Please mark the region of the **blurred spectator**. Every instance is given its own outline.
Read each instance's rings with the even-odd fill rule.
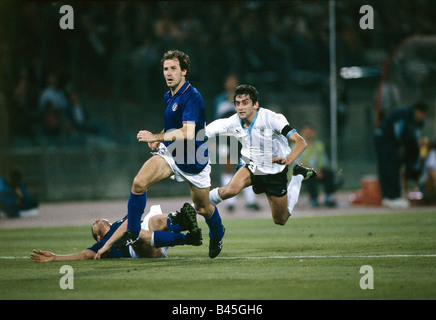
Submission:
[[[325,149],[324,143],[316,138],[316,128],[310,124],[305,124],[301,129],[300,133],[307,143],[307,148],[297,161],[302,163],[305,166],[310,167],[315,169],[317,173],[316,179],[310,179],[304,182],[310,197],[310,202],[313,207],[319,207],[319,186],[321,185],[324,187],[325,195],[324,205],[328,207],[335,207],[336,203],[333,197],[335,192],[338,188],[339,183],[338,178],[334,172],[329,166],[329,161]]]
[[[402,199],[401,177],[400,172],[404,164],[406,169],[405,174],[406,178],[417,178],[419,162],[419,149],[418,142],[428,111],[428,105],[422,102],[417,102],[411,107],[405,107],[393,110],[382,122],[375,135],[375,144],[378,167],[378,176],[381,188],[383,200],[383,205],[395,208],[404,208],[409,206],[408,200]]]
[[[50,136],[56,136],[60,134],[63,130],[62,126],[66,110],[68,106],[68,102],[66,97],[64,93],[58,86],[58,78],[56,74],[52,73],[48,77],[48,85],[41,93],[39,99],[39,111],[42,117],[42,124],[43,132]]]
[[[422,149],[425,150],[423,155],[424,157],[424,162],[422,171],[420,179],[420,187],[423,197],[424,203],[432,204],[436,203],[436,151],[435,147],[436,141],[426,141]]]
[[[223,136],[218,141],[218,146],[219,164],[221,164],[221,185],[226,186],[231,180],[235,171],[235,164],[231,164],[232,160],[237,163],[239,158],[239,142],[234,136]],[[236,111],[233,102],[234,89],[238,86],[238,79],[236,75],[230,74],[225,78],[224,85],[224,91],[216,97],[214,104],[214,113],[215,119],[231,117]],[[259,210],[260,208],[256,202],[256,196],[253,191],[251,185],[243,190],[246,207],[255,210]],[[237,197],[233,197],[224,201],[229,211],[233,211],[235,206]],[[225,141],[221,141],[223,137],[226,138]],[[238,154],[232,154],[232,152],[236,153]]]
[[[10,105],[10,122],[12,134],[17,135],[31,136],[35,134],[37,121],[38,121],[38,112],[37,108],[36,95],[32,86],[32,82],[30,81],[28,69],[23,67],[20,71],[18,82],[14,90],[12,102]]]
[[[67,118],[72,126],[72,128],[75,132],[84,133],[97,133],[97,130],[91,124],[89,118],[89,114],[85,105],[81,99],[79,94],[77,90],[72,90],[69,95],[69,105],[67,111]]]
[[[26,187],[22,181],[22,172],[18,169],[11,169],[5,177],[0,177],[0,211],[7,215],[7,217],[11,217],[16,218],[34,216],[38,214],[38,201],[30,197]]]
[[[66,111],[68,104],[67,99],[63,91],[59,87],[58,80],[58,76],[52,72],[48,77],[48,82],[47,86],[41,93],[39,99],[39,108],[42,113],[44,113],[46,108],[49,103],[53,109],[61,111]]]

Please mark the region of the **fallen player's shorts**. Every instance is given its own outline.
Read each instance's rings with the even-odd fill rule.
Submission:
[[[154,215],[162,214],[162,210],[160,205],[152,205],[149,212],[144,218],[144,219],[141,224],[141,229],[148,231],[149,231],[149,224],[148,224],[151,217],[156,216]],[[131,246],[129,246],[129,252],[132,258],[139,258],[139,257]],[[168,258],[167,251],[170,248],[168,247],[161,247],[162,255],[162,257]]]
[[[211,181],[210,177],[211,169],[210,163],[208,163],[204,169],[199,173],[193,174],[187,173],[181,170],[176,164],[172,156],[167,149],[167,147],[162,143],[161,143],[157,152],[153,152],[152,154],[160,156],[164,158],[171,168],[174,174],[171,178],[179,182],[188,181],[200,189],[207,188],[211,186]]]

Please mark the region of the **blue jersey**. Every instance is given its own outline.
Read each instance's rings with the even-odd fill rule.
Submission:
[[[96,254],[100,248],[101,249],[114,233],[121,225],[125,220],[126,220],[127,216],[122,219],[112,224],[109,230],[105,235],[102,240],[98,241],[91,247],[87,249],[94,251]],[[106,258],[130,258],[129,248],[128,247],[124,247],[120,249],[116,249],[112,247],[109,251],[105,257]]]
[[[193,141],[188,140],[169,142],[163,142],[167,147],[174,159],[177,166],[183,171],[187,173],[194,174],[201,172],[208,163],[208,152],[207,143],[205,143],[205,105],[202,97],[198,90],[191,85],[188,80],[172,97],[170,90],[164,96],[165,105],[166,109],[164,114],[165,132],[182,128],[184,123],[191,123],[195,124],[195,137]]]

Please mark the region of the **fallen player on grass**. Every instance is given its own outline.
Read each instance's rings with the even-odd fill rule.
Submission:
[[[55,254],[51,252],[39,250],[34,250],[30,257],[34,262],[43,262],[84,260],[106,258],[152,258],[167,257],[167,251],[169,247],[179,245],[191,245],[198,246],[202,244],[202,237],[201,230],[198,226],[195,215],[191,217],[193,210],[186,210],[191,205],[186,202],[180,211],[168,214],[163,214],[160,205],[155,205],[150,208],[150,212],[146,215],[141,225],[140,238],[135,244],[118,249],[112,247],[112,243],[117,239],[123,235],[127,227],[127,216],[120,220],[112,224],[106,219],[98,219],[93,223],[91,228],[93,237],[97,242],[92,246],[79,253],[63,255]],[[171,225],[172,232],[167,226]],[[186,235],[182,231],[189,231]]]

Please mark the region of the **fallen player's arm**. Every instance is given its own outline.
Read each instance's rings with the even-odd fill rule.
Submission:
[[[102,248],[98,250],[98,251],[93,258],[96,259],[100,259],[103,255],[105,252],[109,251],[115,241],[119,239],[126,232],[128,219],[126,219],[106,242]]]
[[[46,262],[63,261],[86,260],[93,259],[96,253],[91,250],[87,249],[86,248],[83,252],[75,254],[59,255],[55,254],[51,252],[38,250],[33,250],[33,253],[29,255],[31,259],[36,262]]]
[[[195,138],[195,123],[188,122],[183,124],[182,128],[154,134],[146,130],[138,131],[137,138],[138,142],[146,142],[151,143],[167,141],[168,142],[178,140],[191,140]]]
[[[303,153],[307,146],[307,144],[303,137],[300,136],[297,132],[293,132],[289,137],[288,139],[294,143],[294,145],[290,154],[285,158],[276,158],[272,159],[273,163],[276,163],[284,165],[289,165],[292,163]]]

